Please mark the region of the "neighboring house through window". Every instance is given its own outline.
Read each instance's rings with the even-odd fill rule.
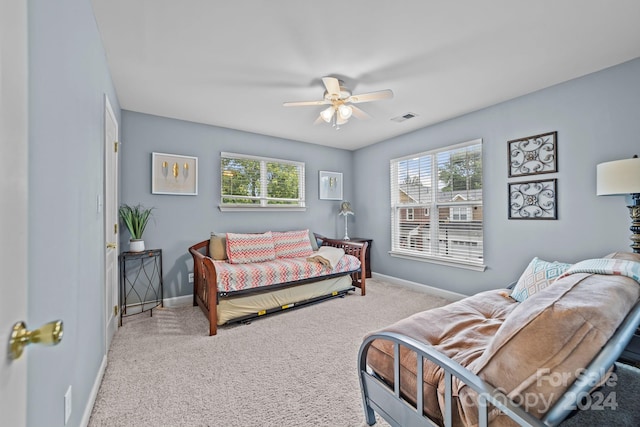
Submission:
[[[483,270],[483,219],[482,180],[482,140],[478,139],[473,141],[394,159],[390,161],[391,177],[392,241],[391,255]]]

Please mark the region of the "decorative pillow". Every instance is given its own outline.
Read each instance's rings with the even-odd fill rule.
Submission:
[[[209,254],[212,259],[217,260],[227,260],[226,243],[226,234],[219,234],[212,232],[211,234],[209,248]]]
[[[309,235],[309,230],[302,230],[298,231],[278,232],[272,232],[275,251],[275,256],[278,258],[285,258],[306,257],[313,254],[313,250]]]
[[[270,261],[275,259],[275,252],[273,239],[271,231],[263,234],[246,234],[226,233],[226,249],[229,263],[237,264],[259,262]]]
[[[314,234],[310,229],[309,231],[309,238],[311,245],[313,251],[317,251],[319,247],[318,244],[318,242]]]
[[[522,302],[532,295],[549,286],[563,273],[573,264],[561,263],[556,261],[552,262],[545,261],[538,258],[534,257],[520,277],[511,294],[512,298],[519,302]]]

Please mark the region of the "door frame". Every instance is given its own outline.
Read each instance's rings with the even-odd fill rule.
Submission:
[[[119,125],[108,97],[105,93],[104,98],[104,177],[103,208],[104,237],[105,263],[104,269],[105,311],[104,315],[105,323],[105,355],[107,354],[113,337],[118,327],[118,316],[121,314],[114,311],[114,305],[119,308],[119,287],[118,283],[119,277],[118,261],[119,241],[118,225],[119,176],[118,171]],[[109,283],[108,269],[110,260],[113,255],[110,251],[115,251],[115,257],[112,274],[115,274],[115,285]],[[110,119],[115,127],[115,141],[109,138],[108,126]],[[115,243],[117,247],[109,249],[108,244]],[[112,188],[113,194],[109,194],[109,184]],[[111,209],[114,216],[110,219],[109,213]],[[113,156],[110,162],[108,156]],[[109,287],[113,285],[113,290]],[[107,237],[111,234],[111,238]]]
[[[0,425],[25,426],[27,421],[27,373],[28,353],[16,360],[8,360],[8,344],[13,324],[19,321],[25,321],[29,327],[27,316],[28,290],[28,185],[29,114],[28,109],[28,17],[27,2],[22,1],[0,2],[0,95],[0,159],[11,159],[11,172],[0,181],[0,194],[3,198],[0,208],[0,220],[3,226],[0,230],[0,270],[3,274],[0,278],[0,340],[1,344],[0,369]]]

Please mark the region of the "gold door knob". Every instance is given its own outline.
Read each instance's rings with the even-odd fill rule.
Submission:
[[[109,249],[116,249],[117,246],[116,243],[108,242],[110,243],[107,243],[106,247]]]
[[[63,322],[59,320],[45,324],[41,328],[31,331],[27,330],[25,322],[17,322],[13,327],[10,340],[9,357],[13,360],[18,359],[23,353],[24,347],[32,343],[36,343],[46,345],[56,345],[62,340],[63,334]]]

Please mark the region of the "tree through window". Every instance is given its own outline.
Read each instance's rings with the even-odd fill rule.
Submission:
[[[269,207],[273,208],[300,207],[305,207],[304,188],[304,176],[305,172],[304,163],[292,161],[259,157],[232,153],[223,153],[221,155],[221,207]]]

